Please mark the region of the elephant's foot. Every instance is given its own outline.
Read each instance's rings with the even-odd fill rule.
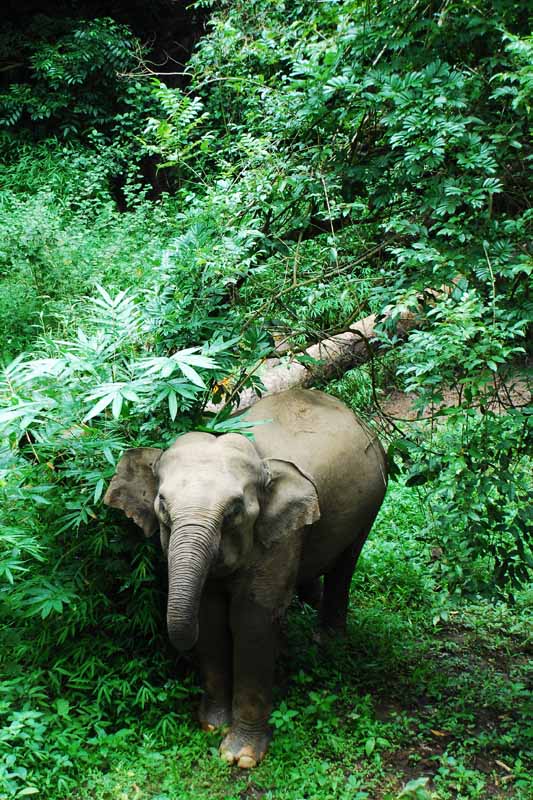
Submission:
[[[235,764],[241,768],[253,768],[263,759],[266,753],[271,736],[270,732],[267,728],[263,728],[256,732],[252,733],[248,730],[244,730],[238,726],[230,730],[222,742],[220,749],[221,758],[229,764]]]
[[[316,645],[321,646],[326,645],[330,642],[338,641],[344,639],[347,633],[346,625],[343,621],[334,626],[329,624],[327,625],[321,622],[318,628],[315,629],[312,634],[312,640]]]
[[[204,693],[201,701],[198,714],[201,727],[204,731],[211,731],[230,726],[232,721],[231,702],[229,701],[226,703],[214,700]]]
[[[299,585],[297,591],[300,601],[310,606],[316,610],[319,610],[321,606],[323,592],[321,579],[319,576],[318,578],[312,579]]]

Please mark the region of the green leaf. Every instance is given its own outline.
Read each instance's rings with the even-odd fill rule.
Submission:
[[[116,463],[111,450],[109,447],[105,447],[104,446],[103,451],[104,456],[110,465],[115,466],[115,462]]]
[[[124,387],[121,391],[123,397],[131,402],[139,402],[139,397],[137,393],[130,388]]]
[[[429,792],[426,790],[429,783],[429,777],[423,777],[425,776],[409,781],[402,790],[398,796],[398,798],[412,798],[415,800],[429,800],[430,796]]]
[[[168,400],[169,412],[172,420],[174,421],[176,417],[178,408],[177,397],[175,391],[170,391],[168,396]]]
[[[200,388],[205,389],[206,385],[200,375],[190,366],[186,362],[179,361],[178,365],[180,369],[183,373],[192,383]]]
[[[123,397],[121,392],[119,392],[114,395],[112,406],[112,415],[114,419],[119,419],[122,408],[123,402]]]
[[[67,717],[70,709],[70,703],[67,699],[61,698],[56,699],[56,708],[57,712],[60,716]]]
[[[368,757],[372,754],[374,750],[376,745],[376,741],[375,737],[372,737],[368,738],[365,744],[365,752]]]
[[[185,363],[207,369],[213,369],[217,366],[213,359],[205,355],[195,354],[188,355],[181,351],[176,354],[176,359],[180,364]]]
[[[102,494],[103,490],[105,484],[103,479],[102,478],[98,480],[96,484],[93,498],[93,502],[96,504],[99,500]]]
[[[95,417],[96,416],[113,402],[116,395],[113,393],[104,396],[99,400],[91,410],[87,413],[83,419],[83,423]]]

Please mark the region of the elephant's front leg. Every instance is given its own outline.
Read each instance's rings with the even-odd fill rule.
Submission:
[[[271,735],[268,723],[272,705],[272,688],[274,672],[276,636],[272,610],[262,607],[251,600],[241,602],[233,600],[230,619],[234,642],[233,655],[233,690],[232,727],[222,743],[220,749],[221,757],[228,762],[243,768],[254,767],[265,755]]]
[[[204,691],[199,710],[200,723],[203,729],[209,731],[231,724],[232,684],[232,642],[229,624],[229,603],[226,594],[218,587],[207,584],[202,595],[199,617],[199,636],[195,651],[200,667],[204,684]]]

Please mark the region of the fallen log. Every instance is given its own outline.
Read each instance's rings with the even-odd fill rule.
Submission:
[[[264,385],[263,396],[280,392],[295,386],[308,387],[318,382],[330,380],[369,360],[377,345],[375,327],[377,315],[371,315],[354,324],[346,331],[312,345],[291,360],[285,357],[266,359],[255,372]],[[239,413],[254,404],[259,399],[253,389],[247,388],[240,393],[239,402],[234,410]],[[215,412],[220,410],[223,404],[210,403],[206,410]]]
[[[378,349],[379,343],[376,328],[378,317],[375,313],[349,326],[346,331],[325,339],[308,347],[301,353],[293,356],[291,361],[288,357],[268,358],[253,371],[261,380],[265,388],[261,396],[277,393],[296,386],[307,387],[339,377],[349,370],[369,361]],[[425,302],[434,302],[438,297],[449,293],[450,287],[441,287],[441,290],[428,289],[418,295],[419,311],[404,311],[396,322],[395,331],[400,341],[404,338],[408,331],[422,320],[419,312]],[[254,389],[248,388],[241,391],[234,389],[228,396],[240,395],[238,404],[234,408],[234,413],[241,412],[253,405],[259,399]],[[220,403],[209,402],[205,410],[217,413],[227,404],[222,398]]]

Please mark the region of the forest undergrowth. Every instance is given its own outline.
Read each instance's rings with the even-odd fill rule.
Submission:
[[[200,1],[189,11],[208,21],[188,62],[160,72],[148,43],[121,19],[92,15],[82,2],[36,14],[31,4],[9,12],[0,36],[0,487],[2,515],[0,538],[0,797],[172,800],[176,798],[434,800],[532,797],[533,748],[531,693],[531,397],[528,373],[531,320],[531,127],[533,42],[526,4],[508,0],[396,2]],[[392,478],[387,499],[354,578],[347,639],[317,642],[312,609],[293,603],[284,632],[271,748],[265,762],[248,775],[217,760],[218,739],[196,729],[198,682],[193,670],[170,649],[165,632],[165,566],[156,542],[143,539],[101,501],[122,450],[134,446],[164,446],[186,430],[247,432],[246,419],[230,417],[242,389],[262,389],[257,369],[282,340],[289,358],[302,359],[302,349],[372,313],[376,313],[379,349],[369,362],[322,388],[337,395],[379,430],[388,449]],[[393,419],[382,400],[394,389],[413,397],[416,419]],[[222,404],[219,414],[205,413],[212,399]],[[408,314],[408,331],[397,325]]]

